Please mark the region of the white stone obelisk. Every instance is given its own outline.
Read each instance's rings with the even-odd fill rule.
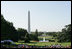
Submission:
[[[28,33],[31,34],[30,29],[30,11],[28,11]]]

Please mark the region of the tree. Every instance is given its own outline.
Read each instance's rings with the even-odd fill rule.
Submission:
[[[29,39],[32,40],[39,41],[38,36],[38,30],[36,28],[36,31],[31,34],[29,34]]]
[[[67,25],[66,24],[65,28],[62,29],[62,32],[59,33],[57,37],[58,38],[58,42],[70,42],[71,40],[71,24]]]
[[[3,15],[1,15],[1,40],[5,40],[9,39],[10,40],[17,41],[18,37],[17,39],[18,35],[17,37],[17,32],[15,28],[14,27],[12,22],[9,22],[4,19]]]
[[[38,41],[39,40],[38,37],[38,30],[36,28],[35,35],[33,35],[37,38],[34,38]]]
[[[30,34],[26,33],[25,37],[25,41],[24,39],[25,43],[29,43],[30,42],[29,35]]]
[[[38,36],[41,36],[43,33],[44,32],[38,32]]]
[[[35,34],[38,38],[38,30],[36,28]]]
[[[27,32],[28,34],[27,30],[26,30],[22,28],[18,28],[17,30],[18,34],[18,39],[21,40],[23,39],[23,41],[26,34]]]
[[[22,28],[18,28],[17,30],[18,34],[18,40],[24,40],[24,42],[30,42],[29,35],[27,31],[28,30],[26,30]]]

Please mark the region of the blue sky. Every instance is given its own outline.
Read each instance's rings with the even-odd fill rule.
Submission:
[[[40,31],[50,31],[48,32],[53,31],[61,31],[62,27],[63,29],[65,25],[70,24],[71,24],[71,1],[1,1],[1,14],[3,14],[4,18],[9,21],[12,22],[13,22],[15,28],[21,28],[28,29],[28,10],[30,10],[31,25],[31,31],[35,31],[37,28],[39,32]]]

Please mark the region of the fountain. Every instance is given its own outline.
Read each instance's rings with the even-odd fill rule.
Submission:
[[[45,42],[45,37],[43,37],[43,42]]]
[[[45,40],[46,34],[44,34],[46,33],[42,34],[43,40],[38,41],[40,42],[49,42],[49,40]]]

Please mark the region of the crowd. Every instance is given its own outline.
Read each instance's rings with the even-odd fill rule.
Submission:
[[[66,47],[61,45],[61,44],[52,45],[51,43],[51,46],[46,45],[44,46],[38,46],[32,45],[34,46],[26,45],[22,45],[22,47],[18,46],[18,48],[71,48],[71,46],[67,45]]]
[[[32,45],[34,46],[29,45],[19,44],[18,46],[14,47],[0,47],[3,48],[71,48],[71,46],[67,45],[66,47],[61,45],[61,44],[52,45],[51,43],[51,46],[46,45],[44,46],[38,46]]]

